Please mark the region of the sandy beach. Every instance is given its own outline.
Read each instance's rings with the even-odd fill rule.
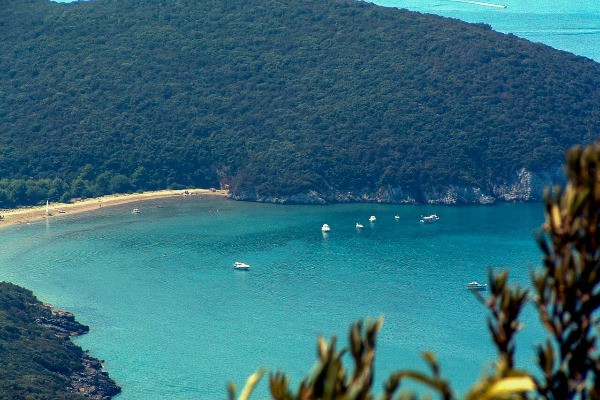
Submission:
[[[82,213],[96,210],[101,207],[107,207],[140,201],[150,200],[188,195],[202,195],[227,196],[228,190],[195,189],[173,190],[166,190],[152,191],[140,193],[107,195],[102,197],[77,200],[70,203],[49,203],[49,216],[45,205],[39,206],[0,210],[0,227],[26,223],[43,220],[47,218],[52,218],[59,215],[69,215]]]

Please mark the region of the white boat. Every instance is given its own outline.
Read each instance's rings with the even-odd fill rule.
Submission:
[[[132,213],[140,213],[140,209],[138,208],[134,208],[132,211]]]
[[[487,289],[487,284],[481,284],[475,281],[472,281],[466,285],[466,288],[472,290],[483,291]]]
[[[395,217],[395,220],[399,220],[400,218],[400,216],[399,215],[395,215],[394,219]]]
[[[373,215],[371,215],[369,219],[370,222],[374,222],[376,219],[377,218]]]
[[[322,232],[329,232],[330,230],[330,228],[328,224],[323,224],[322,229],[321,227]]]
[[[356,228],[359,229],[364,227],[362,224],[358,223],[356,223]]]
[[[435,222],[439,220],[439,217],[435,214],[431,214],[433,215],[425,216],[421,216],[421,218],[420,222],[423,223],[430,223]]]
[[[234,262],[234,269],[243,270],[249,270],[250,266],[251,265],[241,262]]]

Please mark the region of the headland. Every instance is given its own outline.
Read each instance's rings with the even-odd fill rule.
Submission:
[[[70,312],[59,310],[38,300],[31,291],[7,282],[0,282],[0,327],[3,333],[0,337],[4,360],[10,360],[0,365],[0,373],[3,377],[0,383],[0,392],[3,398],[77,399],[84,398],[107,400],[120,393],[121,389],[103,368],[102,361],[95,358],[75,344],[69,339],[89,332],[89,327],[78,322]]]

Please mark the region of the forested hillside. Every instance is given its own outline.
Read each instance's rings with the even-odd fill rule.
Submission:
[[[229,185],[234,198],[268,201],[408,201],[485,202],[507,197],[515,185],[523,189],[534,176],[551,179],[560,167],[564,150],[572,145],[589,143],[600,138],[600,63],[492,31],[486,26],[353,1],[335,0],[105,0],[62,4],[41,0],[0,0],[0,207],[138,190]],[[448,196],[448,187],[467,193],[457,197]]]

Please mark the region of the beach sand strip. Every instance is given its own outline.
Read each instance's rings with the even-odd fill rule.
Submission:
[[[42,220],[59,215],[68,215],[84,213],[96,210],[101,207],[107,207],[125,204],[133,202],[189,195],[204,195],[227,196],[228,190],[196,189],[170,190],[166,190],[151,191],[140,193],[107,195],[102,197],[85,199],[76,199],[69,203],[49,203],[48,209],[45,205],[39,206],[0,210],[0,227],[33,222]]]

